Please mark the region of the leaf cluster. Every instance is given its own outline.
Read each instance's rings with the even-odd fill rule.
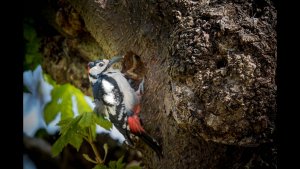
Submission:
[[[24,66],[24,70],[34,70],[42,61],[42,55],[40,52],[41,43],[41,39],[39,38],[35,29],[33,25],[33,21],[29,19],[25,19],[24,22],[24,29],[23,33],[25,49],[25,55]]]
[[[58,113],[61,113],[61,119],[65,119],[72,118],[74,115],[72,99],[72,97],[75,97],[77,105],[77,109],[79,114],[86,112],[91,112],[93,111],[91,107],[89,106],[84,97],[85,95],[78,89],[74,86],[68,83],[67,84],[59,85],[52,82],[53,88],[51,92],[52,100],[46,106],[44,110],[44,119],[47,124],[54,120]]]
[[[77,150],[78,151],[83,141],[83,139],[87,140],[89,142],[95,140],[95,132],[96,124],[108,130],[112,127],[112,124],[107,120],[102,117],[98,117],[95,113],[90,112],[86,112],[81,114],[74,118],[68,118],[60,121],[58,124],[60,127],[60,136],[57,141],[56,141],[52,147],[52,152],[53,156],[57,156],[67,144],[69,144],[76,148]],[[92,128],[94,130],[89,130]]]
[[[103,164],[100,164],[96,165],[93,169],[126,169],[124,168],[129,169],[140,169],[142,168],[138,165],[130,166],[131,167],[126,167],[126,164],[122,162],[124,157],[123,155],[122,157],[121,157],[116,161],[111,161],[107,164],[109,165],[107,166]]]

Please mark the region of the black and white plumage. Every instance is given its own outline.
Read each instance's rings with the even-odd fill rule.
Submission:
[[[140,138],[153,149],[157,153],[159,157],[162,157],[161,147],[156,140],[146,133],[142,126],[140,122],[139,116],[140,110],[140,94],[143,87],[143,81],[141,84],[137,92],[130,85],[128,81],[120,71],[112,68],[112,64],[122,59],[122,57],[114,57],[113,59],[109,60],[104,59],[95,61],[88,64],[89,70],[89,79],[91,83],[94,97],[94,101],[96,105],[94,110],[97,114],[101,114],[107,116],[114,125],[120,132],[125,138],[127,144],[133,145],[132,138],[137,135]]]
[[[125,78],[120,72],[119,70],[113,69],[110,67],[115,60],[110,61],[105,59],[104,60],[100,60],[93,62],[88,63],[89,71],[89,78],[92,86],[95,104],[96,105],[94,110],[97,114],[101,114],[107,116],[114,125],[123,135],[128,142],[131,146],[132,144],[130,137],[130,133],[128,133],[127,124],[127,117],[126,113],[131,113],[131,109],[133,108],[137,101],[136,95],[134,90],[130,86]]]

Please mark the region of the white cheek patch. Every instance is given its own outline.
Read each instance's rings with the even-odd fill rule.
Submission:
[[[101,68],[97,66],[95,66],[89,70],[89,73],[93,75],[97,75],[101,73],[102,72],[104,68]]]

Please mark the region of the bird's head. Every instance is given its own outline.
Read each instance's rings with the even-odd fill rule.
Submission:
[[[92,84],[93,84],[97,81],[98,75],[104,73],[109,70],[109,69],[113,64],[119,62],[122,58],[123,60],[123,56],[116,56],[111,59],[112,60],[108,60],[106,59],[93,61],[88,63],[88,67],[89,79]]]

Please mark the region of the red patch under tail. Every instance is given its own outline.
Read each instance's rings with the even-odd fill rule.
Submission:
[[[128,117],[128,124],[131,132],[135,134],[141,133],[145,132],[143,128],[140,123],[140,121],[137,115],[133,115],[133,116]]]

